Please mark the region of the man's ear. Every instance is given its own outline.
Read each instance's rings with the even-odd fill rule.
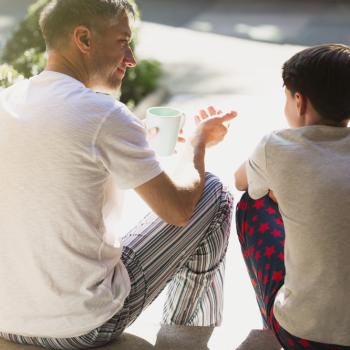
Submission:
[[[85,54],[89,53],[91,45],[91,32],[87,27],[83,26],[79,26],[74,29],[73,35],[73,39],[75,44],[81,52]]]
[[[306,97],[300,93],[298,92],[296,92],[294,96],[296,102],[296,106],[298,113],[299,117],[303,117],[305,115],[307,108],[307,104],[308,102]]]

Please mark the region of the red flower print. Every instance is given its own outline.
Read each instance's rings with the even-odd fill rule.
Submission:
[[[275,219],[276,224],[281,225],[283,225],[283,222],[281,218],[276,218],[278,219]]]
[[[281,271],[275,271],[277,272],[273,272],[272,279],[274,281],[278,282],[282,280],[283,279],[283,275]]]
[[[266,247],[265,251],[264,256],[271,257],[273,253],[274,255],[275,251],[275,247],[273,246],[269,246],[271,247]]]
[[[262,199],[258,200],[256,200],[254,204],[254,208],[259,209],[263,207],[264,207],[264,200]]]
[[[264,223],[260,224],[258,231],[261,233],[265,233],[269,228],[269,224],[267,223]]]
[[[311,346],[310,342],[309,341],[304,339],[300,339],[299,342],[303,347],[307,348]]]
[[[244,202],[242,201],[238,203],[238,208],[244,210],[248,208],[248,202]]]
[[[282,236],[282,232],[279,230],[274,229],[272,232],[272,235],[275,237],[281,237]]]
[[[276,213],[276,210],[274,208],[270,207],[266,209],[267,213],[270,215],[272,215]]]
[[[262,271],[258,271],[258,275],[257,276],[259,280],[260,281],[261,281],[263,276],[262,275]]]
[[[289,338],[288,341],[288,345],[293,347],[294,345],[295,347],[295,344],[292,338]]]

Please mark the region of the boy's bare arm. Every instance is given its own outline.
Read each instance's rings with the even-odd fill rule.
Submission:
[[[235,187],[240,191],[246,191],[248,188],[248,183],[245,165],[245,163],[243,163],[238,169],[235,173]]]

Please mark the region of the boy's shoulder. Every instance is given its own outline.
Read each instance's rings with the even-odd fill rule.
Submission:
[[[337,127],[322,125],[313,125],[299,128],[292,128],[276,130],[266,135],[262,140],[262,144],[265,148],[270,150],[283,149],[297,150],[308,149],[312,144],[316,144],[320,147],[330,148],[329,147],[335,148],[339,147],[350,146],[350,127]]]

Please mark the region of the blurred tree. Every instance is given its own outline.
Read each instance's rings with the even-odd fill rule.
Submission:
[[[0,64],[0,87],[7,87],[11,85],[16,82],[17,79],[23,79],[23,75],[22,77],[12,66],[6,64],[2,64],[1,66]]]

